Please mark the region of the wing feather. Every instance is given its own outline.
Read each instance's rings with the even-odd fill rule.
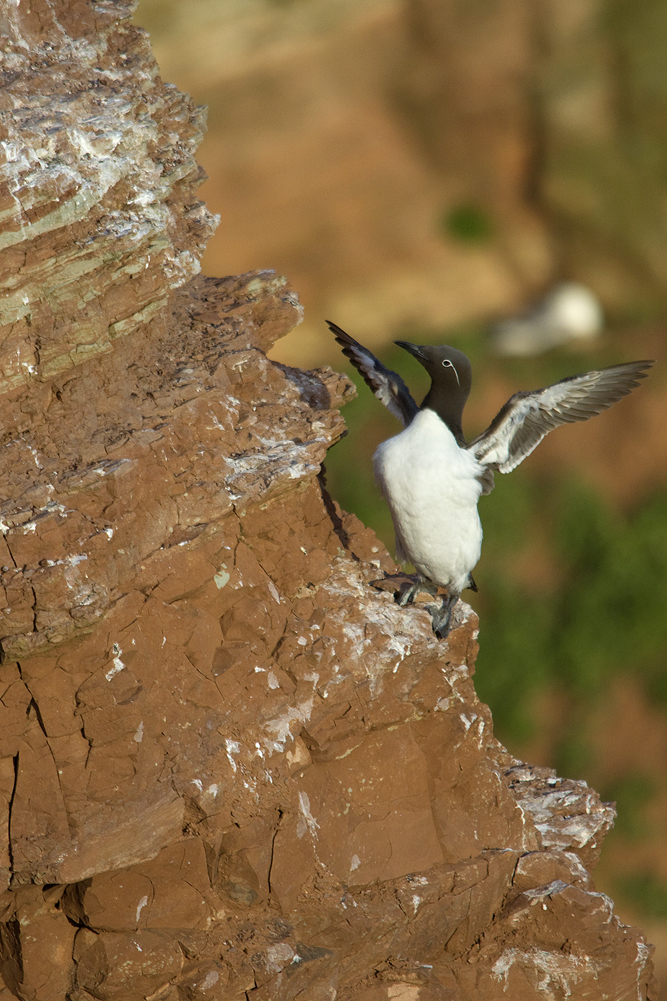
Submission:
[[[654,362],[645,360],[622,364],[568,378],[545,388],[531,392],[520,392],[511,397],[499,412],[489,427],[467,446],[481,464],[507,474],[521,463],[550,431],[562,424],[586,420],[604,411],[638,386]]]
[[[418,411],[418,406],[412,397],[406,384],[398,374],[388,369],[369,351],[333,322],[326,321],[336,340],[342,348],[343,352],[350,360],[374,394],[405,427],[410,423]]]

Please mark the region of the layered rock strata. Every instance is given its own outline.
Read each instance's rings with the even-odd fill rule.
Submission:
[[[266,349],[301,319],[297,296],[271,271],[218,280],[192,276],[212,220],[193,195],[200,176],[193,157],[202,119],[185,98],[160,82],[145,37],[125,20],[130,7],[122,2],[35,3],[4,8],[3,314],[1,423],[0,796],[1,807],[0,997],[40,1001],[178,1001],[254,999],[461,1001],[476,998],[651,998],[651,952],[638,931],[621,925],[608,898],[594,891],[589,874],[614,813],[586,786],[516,762],[493,738],[490,711],[477,700],[472,680],[478,622],[464,605],[447,643],[436,641],[424,609],[403,610],[369,583],[394,566],[374,536],[328,497],[321,468],[327,450],[345,431],[338,407],[352,395],[351,383],[329,370],[302,372],[267,361]]]

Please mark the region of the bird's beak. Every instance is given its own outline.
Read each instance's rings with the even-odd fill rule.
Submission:
[[[419,360],[422,361],[426,360],[426,359],[420,347],[408,342],[398,340],[393,343],[405,350]]]

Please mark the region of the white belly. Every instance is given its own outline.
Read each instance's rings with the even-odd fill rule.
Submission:
[[[477,477],[482,468],[471,453],[459,447],[450,430],[432,410],[420,411],[405,431],[379,445],[373,457],[376,479],[390,507],[395,529],[398,558],[409,560],[424,577],[459,593],[468,585],[468,575],[478,561],[481,553],[482,529],[476,505],[483,489]]]

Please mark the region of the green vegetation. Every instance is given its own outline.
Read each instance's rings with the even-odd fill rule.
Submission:
[[[657,792],[657,784],[653,776],[640,772],[625,775],[616,779],[613,783],[601,790],[600,794],[604,802],[615,802],[618,816],[615,825],[615,832],[629,840],[637,840],[646,836],[647,830],[651,825],[647,817],[647,808]]]
[[[615,882],[617,893],[635,908],[643,918],[648,919],[667,920],[667,884],[655,873],[648,871],[636,871],[619,877]]]
[[[510,742],[525,736],[530,693],[548,683],[565,692],[573,703],[598,700],[614,674],[628,670],[641,677],[654,694],[664,694],[665,650],[667,646],[667,619],[664,614],[664,597],[667,590],[667,496],[658,496],[644,503],[631,515],[624,517],[586,483],[573,481],[544,483],[539,502],[527,517],[526,498],[533,501],[535,484],[526,474],[516,477],[514,489],[500,495],[493,518],[485,519],[486,533],[494,539],[485,558],[484,589],[479,605],[485,634],[493,637],[493,643],[482,644],[479,656],[477,682],[480,696],[491,704],[499,731]],[[524,547],[530,545],[530,521],[537,517],[551,527],[549,552],[559,571],[551,588],[543,595],[513,579],[512,566],[523,545],[515,536],[522,531]],[[505,707],[501,694],[506,685],[514,692],[511,705]]]
[[[494,235],[494,227],[490,216],[482,207],[472,204],[462,204],[449,209],[444,215],[442,224],[444,232],[450,237],[456,240],[467,243],[482,243],[487,241]]]

